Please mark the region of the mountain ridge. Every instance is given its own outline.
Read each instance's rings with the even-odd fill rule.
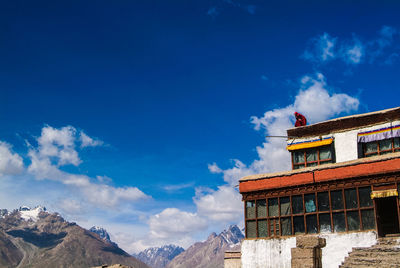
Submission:
[[[149,268],[146,264],[136,259],[115,245],[102,239],[99,235],[91,232],[79,226],[75,223],[71,223],[64,220],[59,214],[46,212],[41,209],[32,210],[27,208],[22,211],[16,210],[10,213],[5,213],[0,219],[0,256],[5,256],[0,259],[0,267],[15,267],[22,268],[26,267],[39,268],[45,267],[76,268],[84,268],[108,264],[121,264],[138,268]],[[26,218],[22,216],[27,213],[31,216]]]
[[[224,254],[227,249],[232,250],[239,249],[241,241],[244,237],[244,236],[240,229],[235,225],[231,225],[228,229],[223,231],[218,235],[214,232],[209,235],[206,241],[202,242],[197,242],[192,245],[186,250],[177,256],[169,263],[164,268],[185,268],[189,267],[204,268],[224,268]]]
[[[178,247],[173,245],[167,245],[160,247],[156,247],[148,248],[141,252],[133,255],[153,268],[188,268],[186,267],[195,268],[223,268],[223,261],[225,250],[232,250],[240,248],[240,243],[244,236],[241,230],[235,225],[231,225],[228,229],[223,231],[218,235],[214,232],[210,233],[207,239],[202,242],[196,242],[190,246],[187,250],[182,250],[179,255],[164,257],[166,256],[159,256],[163,254],[167,255],[165,248],[171,247]]]

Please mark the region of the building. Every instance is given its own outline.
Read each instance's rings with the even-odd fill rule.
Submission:
[[[377,238],[400,233],[399,220],[399,204],[398,195],[400,184],[400,107],[371,113],[344,117],[287,130],[287,149],[291,153],[292,171],[253,175],[240,178],[239,187],[244,203],[246,239],[242,242],[241,253],[241,268],[270,267],[291,267],[291,249],[296,247],[296,238],[300,235],[314,235],[325,239],[326,245],[322,250],[322,267],[338,267],[353,247],[371,246],[377,243]]]

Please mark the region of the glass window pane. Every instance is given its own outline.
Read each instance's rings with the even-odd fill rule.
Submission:
[[[246,201],[246,217],[249,218],[255,218],[255,201]]]
[[[394,138],[394,148],[399,148],[400,146],[400,138]]]
[[[306,166],[303,164],[301,165],[294,165],[294,167],[292,168],[296,169],[303,168]]]
[[[294,158],[293,156],[294,162],[295,163],[302,163],[306,162],[304,160],[304,151],[295,151],[293,152]]]
[[[331,151],[331,147],[329,146],[324,146],[319,149],[320,151],[320,160],[322,160],[331,159],[332,157]]]
[[[268,199],[268,204],[269,214],[267,214],[271,217],[275,216],[279,216],[278,205],[278,199],[276,198],[271,198],[273,199]]]
[[[386,139],[384,140],[380,140],[379,143],[380,151],[387,150],[391,150],[392,148],[392,140],[390,139]]]
[[[345,194],[346,208],[348,209],[352,208],[356,208],[358,207],[357,196],[356,189],[347,189],[345,190]]]
[[[318,200],[318,207],[319,211],[329,211],[329,197],[328,192],[322,192],[317,194]]]
[[[279,220],[277,219],[273,219],[271,220],[270,221],[270,235],[273,236],[279,236]],[[275,226],[275,230],[274,228]]]
[[[316,162],[312,163],[307,163],[307,167],[317,166],[319,164]]]
[[[303,213],[303,199],[301,195],[297,196],[292,196],[293,213],[294,214]]]
[[[349,231],[360,230],[360,226],[359,217],[358,211],[349,211],[351,212],[347,212],[347,219],[348,229]]]
[[[290,201],[289,197],[282,197],[281,199],[280,197],[281,215],[290,215],[291,213],[290,205]]]
[[[365,153],[369,153],[368,154],[370,153],[377,152],[378,149],[377,142],[373,141],[375,142],[371,142],[365,143]]]
[[[258,230],[259,234],[258,232],[259,237],[267,237],[268,235],[268,221],[266,220],[259,220],[258,223]]]
[[[256,236],[256,221],[247,221],[246,228],[247,238],[255,238]]]
[[[315,215],[307,215],[306,217],[307,233],[316,233],[318,232],[317,225],[317,216]]]
[[[343,198],[341,189],[336,191],[332,191],[331,194],[332,210],[344,209],[343,208]]]
[[[330,215],[329,213],[325,213],[323,214],[319,214],[319,218],[320,230],[321,233],[330,233],[331,231],[331,220]]]
[[[257,200],[257,217],[259,218],[263,218],[267,216],[266,201],[267,200]]]
[[[317,149],[315,148],[310,149],[306,150],[306,158],[307,162],[317,161],[318,160],[317,155],[318,157],[317,153]]]
[[[334,213],[332,214],[333,218],[334,232],[340,232],[345,231],[345,220],[344,213],[342,212],[338,213]]]
[[[359,195],[360,203],[360,207],[371,207],[373,204],[373,202],[370,195],[371,193],[371,188],[369,187],[361,187],[363,188],[359,188]]]
[[[315,198],[315,194],[308,194],[304,196],[305,200],[305,203],[306,213],[310,212],[314,212],[316,211]]]
[[[292,235],[292,233],[291,218],[289,217],[287,218],[282,218],[281,221],[282,236],[288,235]]]
[[[375,220],[374,213],[373,209],[368,209],[370,210],[362,210],[361,212],[361,216],[364,230],[375,229]]]
[[[294,227],[294,231],[295,235],[303,233],[305,233],[304,218],[303,216],[296,216],[298,217],[293,217]]]

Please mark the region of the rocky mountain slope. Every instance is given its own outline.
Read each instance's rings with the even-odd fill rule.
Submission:
[[[95,226],[93,226],[88,230],[99,235],[99,237],[105,241],[105,242],[110,243],[117,247],[119,246],[115,243],[116,242],[111,241],[110,236],[107,231],[103,228]]]
[[[184,251],[185,250],[181,247],[174,245],[165,245],[167,246],[159,247],[155,247],[149,248],[143,251],[138,254],[133,255],[133,256],[147,264],[153,268],[163,268],[175,257]]]
[[[27,267],[38,268],[46,267],[73,268],[98,266],[105,264],[121,264],[137,268],[148,268],[148,266],[140,261],[134,258],[124,251],[113,244],[106,241],[101,238],[96,234],[82,228],[74,223],[70,223],[64,220],[60,215],[47,213],[42,208],[35,208],[36,211],[28,209],[20,210],[16,210],[11,213],[1,213],[4,215],[0,219],[0,267],[15,267],[20,268]]]
[[[234,225],[225,230],[218,235],[214,233],[211,234],[205,242],[198,242],[189,247],[189,248],[174,258],[166,267],[171,268],[223,268],[224,264],[224,252],[229,249],[231,250],[240,247],[240,241],[244,238],[243,234],[237,226]]]

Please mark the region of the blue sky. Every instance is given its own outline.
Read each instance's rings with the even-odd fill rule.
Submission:
[[[96,224],[105,227],[123,248],[132,252],[151,246],[173,243],[185,246],[233,223],[241,223],[243,217],[240,196],[235,189],[239,177],[249,174],[288,169],[288,154],[284,150],[284,141],[265,139],[265,134],[284,134],[294,121],[293,110],[301,111],[312,123],[343,115],[367,112],[398,106],[400,51],[400,4],[390,1],[272,1],[210,0],[206,1],[121,1],[117,3],[106,1],[2,1],[0,11],[0,173],[0,207],[14,208],[24,204],[32,206],[41,204],[86,227]]]

